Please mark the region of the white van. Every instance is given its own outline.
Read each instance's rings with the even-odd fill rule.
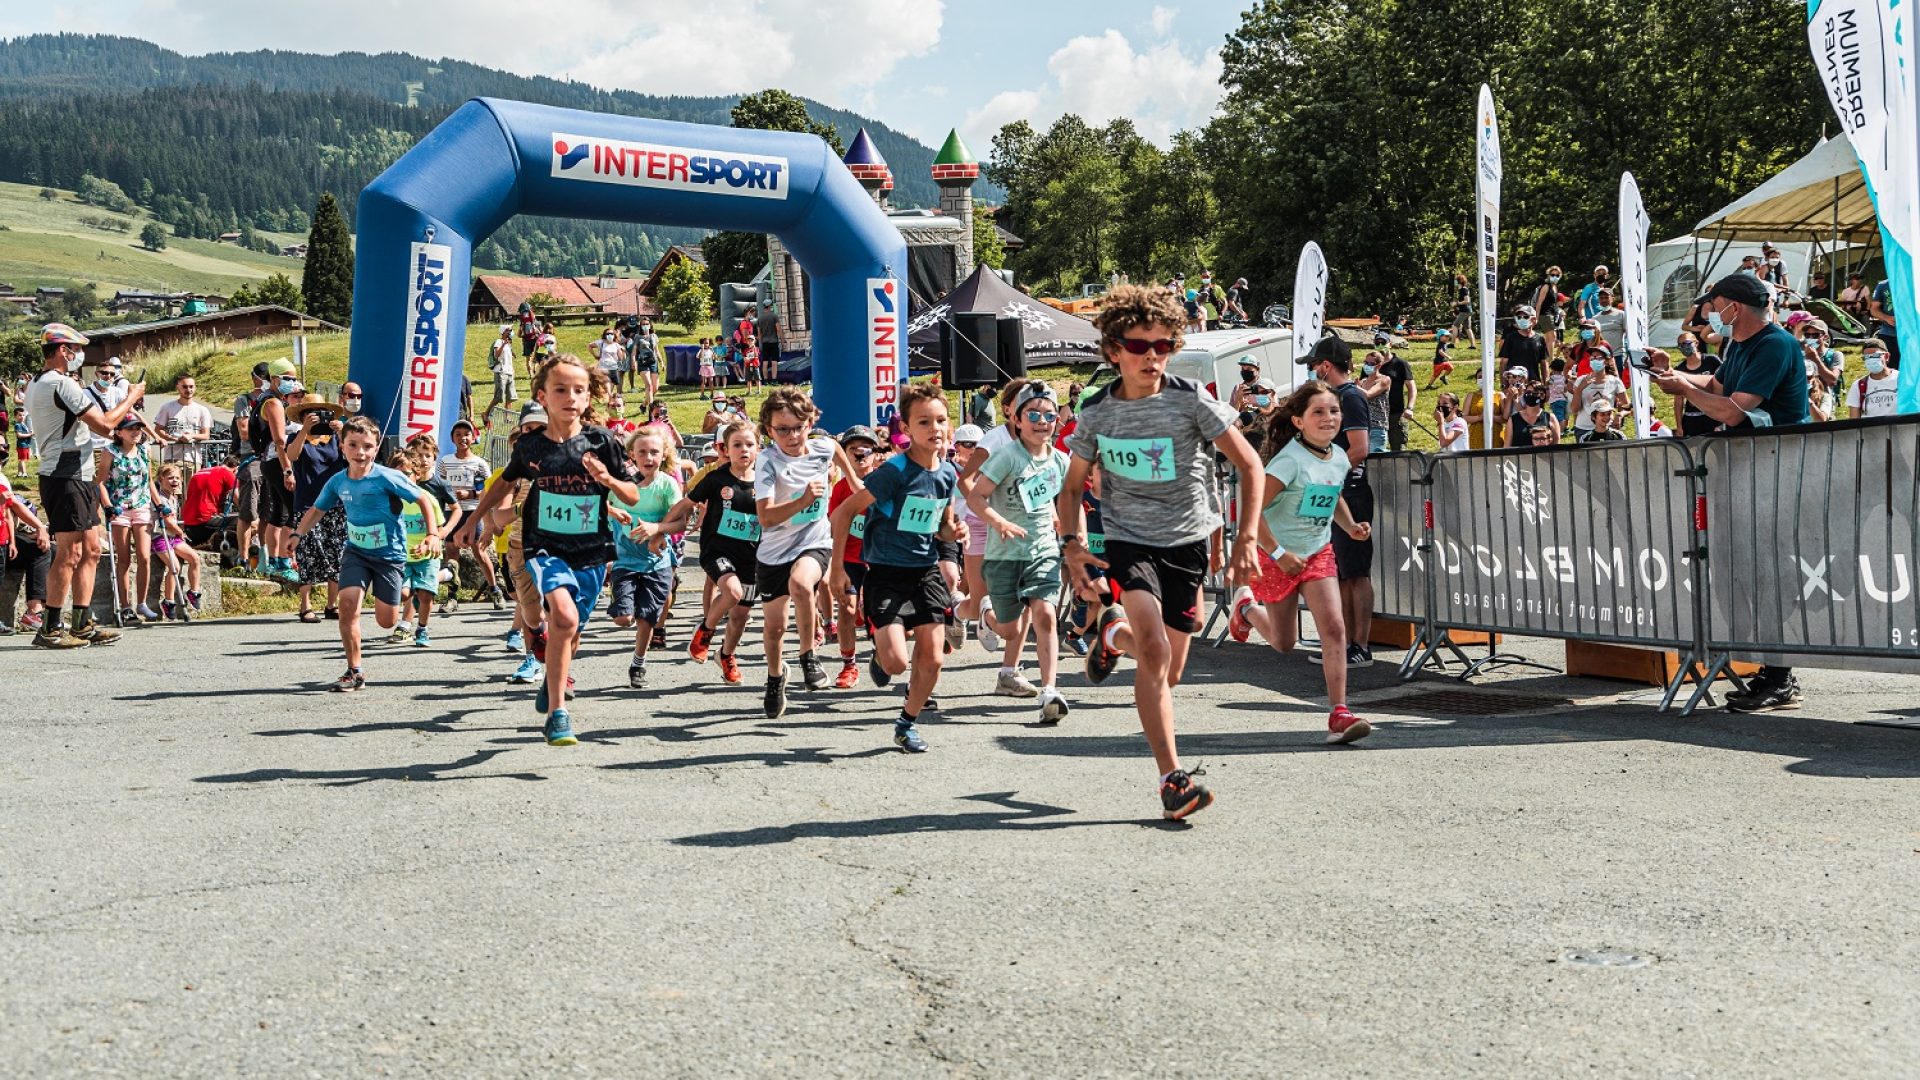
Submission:
[[[1167,373],[1198,382],[1223,401],[1240,381],[1240,362],[1251,357],[1259,362],[1261,375],[1282,395],[1289,393],[1300,381],[1304,369],[1295,365],[1292,358],[1292,333],[1290,329],[1250,327],[1242,329],[1210,331],[1188,334],[1182,349],[1170,358]],[[1112,371],[1104,362],[1091,380],[1092,387],[1102,385],[1112,377]]]

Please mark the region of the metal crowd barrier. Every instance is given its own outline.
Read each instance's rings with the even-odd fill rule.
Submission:
[[[1706,467],[1706,499],[1711,576],[1706,648],[1715,674],[1736,658],[1773,664],[1920,673],[1920,598],[1915,591],[1916,536],[1920,536],[1920,494],[1916,488],[1916,465],[1920,463],[1920,416],[1799,426],[1768,433],[1718,435],[1695,440]]]

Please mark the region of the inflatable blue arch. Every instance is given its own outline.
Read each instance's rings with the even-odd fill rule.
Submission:
[[[458,409],[473,247],[518,213],[773,233],[808,272],[811,288],[813,393],[829,429],[886,422],[904,369],[905,294],[899,279],[908,264],[904,239],[824,141],[811,135],[705,126],[562,109],[506,100],[472,99],[363,190],[358,205],[350,376],[365,391],[366,410],[392,436],[434,433],[445,446]]]

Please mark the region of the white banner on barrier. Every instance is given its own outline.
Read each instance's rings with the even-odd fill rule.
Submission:
[[[1480,88],[1476,116],[1476,205],[1478,224],[1477,270],[1480,281],[1483,420],[1486,446],[1491,446],[1494,429],[1495,357],[1494,332],[1498,299],[1498,241],[1501,185],[1503,173],[1500,140],[1491,89],[1485,83]]]
[[[1649,381],[1644,372],[1632,370],[1633,361],[1642,357],[1649,345],[1650,316],[1647,291],[1646,252],[1650,223],[1637,183],[1630,172],[1624,172],[1620,180],[1618,217],[1620,238],[1619,283],[1625,314],[1623,374],[1632,381],[1632,402],[1636,437],[1651,438],[1652,410]]]

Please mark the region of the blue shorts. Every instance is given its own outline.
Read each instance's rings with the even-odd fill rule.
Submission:
[[[337,582],[341,590],[358,589],[371,593],[379,603],[397,607],[403,602],[405,590],[403,570],[401,564],[373,557],[349,544],[343,550]]]
[[[406,586],[409,591],[437,593],[439,588],[439,574],[441,563],[439,557],[421,560],[410,560],[405,564],[404,577]]]
[[[596,604],[606,578],[606,565],[600,565],[589,568],[575,568],[556,556],[539,554],[526,556],[526,569],[538,592],[544,597],[553,592],[564,589],[570,594],[582,624],[586,621]]]

